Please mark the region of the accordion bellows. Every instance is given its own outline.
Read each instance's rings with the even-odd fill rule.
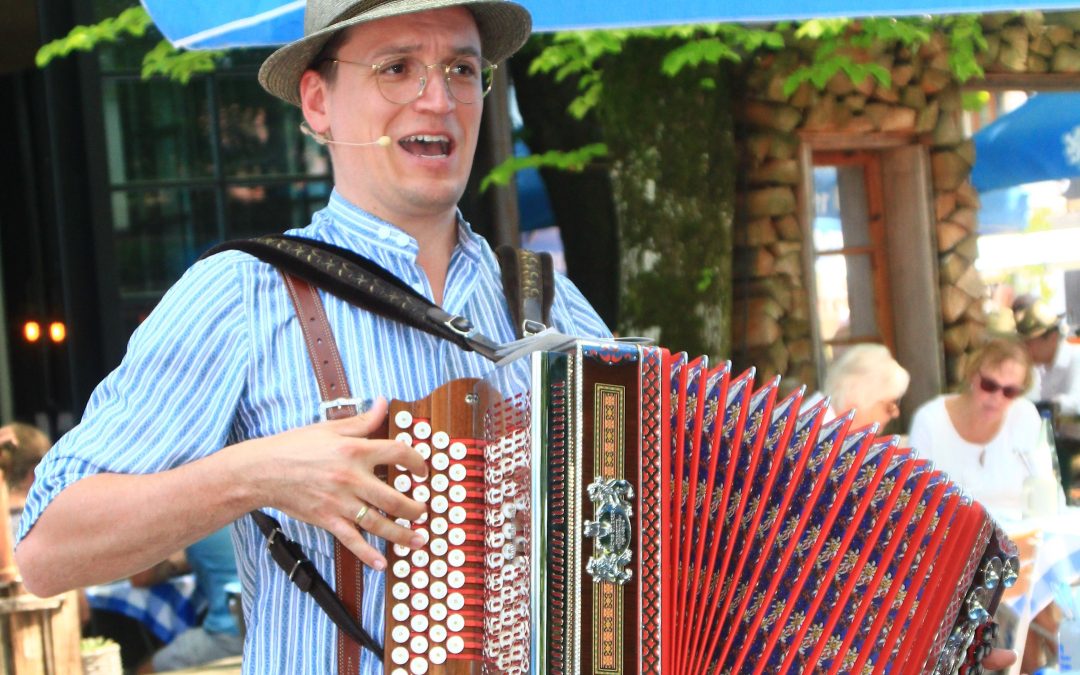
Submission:
[[[779,378],[756,384],[752,370],[735,376],[729,367],[656,348],[609,342],[579,343],[571,353],[534,353],[527,374],[450,382],[423,401],[391,404],[391,436],[412,444],[430,461],[428,480],[391,468],[390,479],[398,489],[429,504],[429,513],[411,525],[429,542],[421,552],[394,547],[387,576],[386,673],[439,673],[976,673],[993,637],[992,612],[1017,573],[1016,550],[982,507],[895,437],[876,438],[873,428],[851,429],[851,413],[826,422],[824,401],[800,414],[801,389],[781,398]]]

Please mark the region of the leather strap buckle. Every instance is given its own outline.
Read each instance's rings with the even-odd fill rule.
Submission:
[[[328,415],[331,410],[350,406],[355,408],[357,414],[364,412],[370,407],[371,401],[367,399],[351,398],[344,397],[326,401],[322,401],[319,406],[319,417],[321,421],[328,421]]]

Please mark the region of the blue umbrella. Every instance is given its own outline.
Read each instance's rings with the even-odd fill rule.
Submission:
[[[1080,93],[1043,93],[1034,96],[1017,109],[1001,117],[974,135],[976,160],[972,175],[972,183],[981,192],[1032,182],[1075,177],[1080,176]]]
[[[657,2],[653,0],[622,0],[614,4],[609,0],[518,0],[532,11],[535,31],[663,25],[726,21],[751,22],[846,16],[891,16],[1008,11],[1032,8],[1047,10],[1075,7],[1075,0],[730,0],[682,0],[678,2]],[[210,48],[275,45],[290,41],[302,35],[303,0],[141,0],[158,27],[175,46],[186,48]]]

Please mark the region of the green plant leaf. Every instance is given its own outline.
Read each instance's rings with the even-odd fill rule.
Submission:
[[[518,171],[529,168],[552,168],[560,170],[579,172],[594,160],[607,155],[608,149],[605,143],[594,143],[572,151],[550,151],[537,155],[530,155],[526,157],[511,157],[496,166],[483,179],[480,186],[481,193],[485,191],[492,185],[507,185]]]

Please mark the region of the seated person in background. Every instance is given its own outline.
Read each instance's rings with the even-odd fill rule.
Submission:
[[[809,397],[803,405],[805,409],[821,400],[822,396],[830,398],[830,406],[827,418],[831,419],[851,409],[856,410],[851,429],[855,429],[874,423],[879,424],[879,432],[883,432],[886,426],[899,415],[899,401],[906,392],[910,379],[908,372],[893,358],[887,348],[879,344],[857,344],[848,348],[828,367],[822,392]]]
[[[14,422],[0,428],[0,450],[3,456],[2,464],[9,494],[9,504],[12,529],[17,528],[29,490],[34,478],[34,470],[51,445],[50,439],[43,431],[29,424]]]
[[[910,431],[910,445],[982,503],[998,518],[1020,518],[1026,505],[1023,488],[1025,478],[1051,471],[1052,460],[1048,453],[1035,454],[1041,428],[1041,420],[1033,404],[1020,396],[1030,386],[1032,379],[1031,361],[1025,348],[1013,339],[997,338],[989,341],[969,357],[964,366],[960,393],[940,396],[924,404],[915,414]]]
[[[170,577],[190,571],[195,573],[197,590],[208,601],[208,610],[200,625],[187,630],[154,654],[149,662],[140,667],[139,673],[164,672],[198,666],[242,653],[243,642],[237,622],[229,610],[226,585],[239,580],[229,527],[219,530],[187,547],[182,554],[178,554],[132,577],[132,585],[147,586],[165,581]]]

